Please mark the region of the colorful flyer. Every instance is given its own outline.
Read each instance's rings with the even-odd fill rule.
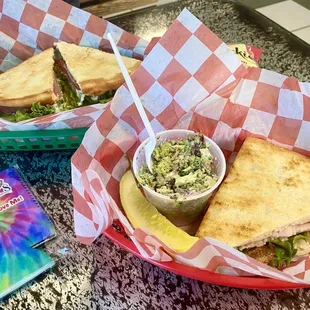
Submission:
[[[17,169],[10,168],[0,172],[0,298],[26,283],[54,265],[54,261],[46,254],[42,251],[33,248],[54,237],[56,233],[53,225],[20,175]]]
[[[8,168],[0,173],[0,244],[3,244],[5,248],[9,249],[11,245],[18,246],[22,243],[26,242],[27,246],[33,247],[51,238],[55,235],[55,230],[53,225],[19,174],[16,168]]]
[[[53,267],[55,263],[45,252],[37,249],[29,248],[26,244],[21,248],[11,246],[9,251],[3,247],[0,242],[0,299],[19,288],[42,273]]]

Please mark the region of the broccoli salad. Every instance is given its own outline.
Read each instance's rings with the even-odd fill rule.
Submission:
[[[185,197],[192,194],[197,194],[208,190],[217,182],[218,178],[214,171],[214,158],[210,151],[210,146],[204,142],[203,134],[194,134],[185,139],[166,141],[156,147],[152,155],[152,167],[153,173],[151,173],[146,165],[141,167],[138,178],[141,184],[149,187],[160,194],[166,195],[174,199]]]

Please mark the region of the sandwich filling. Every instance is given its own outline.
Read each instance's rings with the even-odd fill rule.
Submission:
[[[98,96],[84,95],[79,89],[75,89],[74,85],[71,81],[69,74],[65,74],[63,69],[59,66],[57,62],[55,63],[54,69],[56,73],[58,82],[62,95],[61,99],[56,102],[53,106],[54,110],[54,114],[60,112],[77,108],[83,106],[95,104],[100,103],[104,104],[110,101],[115,94],[115,90],[108,91],[103,94]]]
[[[308,203],[310,198],[310,161],[308,157],[275,145],[267,141],[249,136],[244,142],[226,178],[212,200],[196,234],[198,238],[211,237],[227,244],[255,259],[272,266],[281,269],[287,266],[293,261],[298,261],[308,256],[310,252],[310,211]]]
[[[310,223],[306,223],[301,225],[289,227],[275,235],[261,241],[248,244],[238,248],[247,255],[253,258],[269,265],[278,269],[283,268],[289,265],[291,261],[295,261],[301,258],[310,253]],[[305,230],[300,230],[303,228],[308,228],[309,230],[305,232]],[[294,231],[295,234],[289,234]],[[295,232],[301,231],[298,233]]]
[[[68,68],[66,63],[62,57],[61,54],[57,48],[55,48],[54,58],[55,62],[55,71],[58,77],[63,96],[63,100],[58,101],[58,106],[63,104],[73,106],[71,109],[77,107],[99,103],[103,104],[109,102],[113,97],[116,91],[117,90],[110,90],[99,95],[83,94],[80,87],[76,81]]]
[[[237,248],[242,251],[247,255],[262,262],[270,265],[278,269],[283,268],[289,265],[291,261],[297,260],[302,257],[310,253],[310,222],[293,225],[289,226],[282,230],[273,233],[270,237],[257,241],[249,243]]]

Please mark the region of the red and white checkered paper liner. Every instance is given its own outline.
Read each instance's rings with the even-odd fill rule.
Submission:
[[[257,66],[253,66],[256,67],[258,67],[259,60],[262,53],[262,49],[259,49],[259,48],[247,45],[244,45],[245,49],[244,51],[243,49],[240,51],[239,49],[239,53],[241,52],[241,53],[246,51],[249,56],[256,62]],[[152,38],[144,52],[145,56],[149,54],[152,49],[160,39],[160,37],[156,37]],[[240,46],[243,46],[243,44],[232,44],[233,48],[234,46],[235,53],[237,53],[236,49],[236,45],[240,50]],[[246,60],[244,63],[247,64]]]
[[[105,20],[70,5],[60,0],[0,0],[0,73],[4,72],[20,63],[30,57],[43,51],[44,50],[53,46],[54,42],[63,41],[80,45],[93,47],[106,51],[112,51],[107,37],[107,33],[111,32],[122,55],[139,59],[143,59],[145,49],[149,43],[135,35],[129,33]],[[102,104],[95,105],[25,121],[17,124],[0,119],[0,131],[10,130],[11,131],[32,130],[78,128],[89,127],[99,116],[106,106]]]
[[[166,129],[179,128],[195,130],[213,139],[222,149],[227,159],[231,161],[246,137],[252,135],[264,138],[298,152],[310,155],[310,141],[307,137],[310,132],[310,84],[300,82],[277,73],[257,68],[245,68],[231,50],[213,33],[189,12],[185,9],[151,51],[133,76],[133,80],[154,130],[158,132]],[[180,263],[215,272],[239,276],[255,275],[299,283],[310,283],[310,260],[306,259],[282,272],[260,263],[223,243],[210,238],[200,239],[187,253],[176,253],[144,229],[133,229],[121,210],[119,194],[119,181],[128,167],[127,155],[131,160],[139,143],[145,139],[147,135],[126,85],[120,88],[107,108],[87,132],[81,145],[72,158],[72,172],[74,203],[75,232],[81,242],[89,244],[111,225],[113,219],[119,219],[126,232],[144,257],[162,261],[174,260]]]

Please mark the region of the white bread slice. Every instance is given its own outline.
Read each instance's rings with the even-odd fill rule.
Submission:
[[[251,137],[245,141],[227,177],[213,199],[196,234],[199,237],[211,237],[219,240],[233,247],[240,249],[255,245],[262,245],[270,239],[289,227],[310,222],[310,159],[300,154],[280,147],[263,140]]]
[[[21,108],[30,108],[33,102],[40,102],[43,104],[53,104],[57,98],[56,94],[54,92],[54,76],[53,67],[54,63],[53,56],[53,48],[49,48],[41,53],[30,58],[15,67],[0,75],[0,110],[16,111]]]

